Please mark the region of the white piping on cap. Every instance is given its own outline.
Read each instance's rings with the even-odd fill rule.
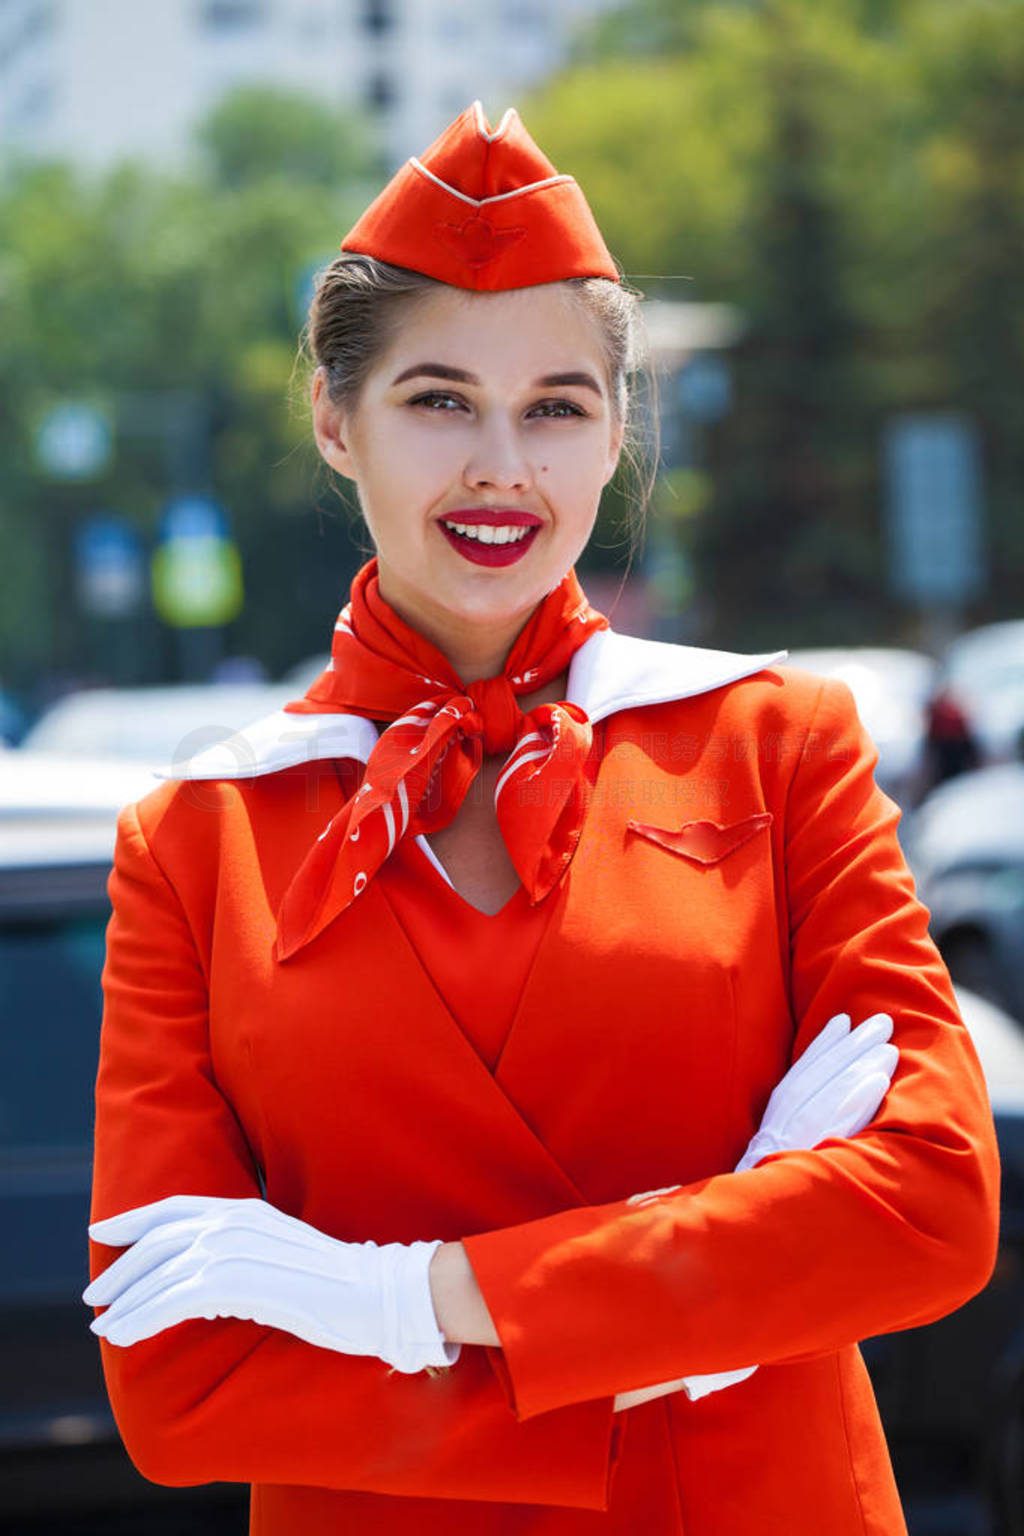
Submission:
[[[569,174],[558,174],[504,193],[480,199],[475,199],[448,184],[428,168],[416,157],[410,157],[408,163],[418,172],[455,197],[475,208],[516,197],[528,192],[554,184],[571,182],[575,179]]]
[[[481,100],[475,100],[472,104],[472,108],[475,114],[477,131],[481,138],[489,142],[493,142],[497,140],[506,132],[512,121],[518,114],[514,107],[509,107],[503,115],[497,128],[492,132],[487,131],[485,118]]]

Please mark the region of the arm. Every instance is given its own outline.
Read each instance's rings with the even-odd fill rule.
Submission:
[[[448,1242],[441,1245],[432,1258],[429,1271],[431,1296],[439,1328],[447,1339],[468,1344],[499,1346],[500,1340],[462,1242]]]
[[[880,1014],[852,1029],[849,1014],[835,1015],[793,1064],[771,1094],[760,1125],[734,1171],[753,1167],[771,1153],[818,1146],[825,1139],[854,1136],[871,1122],[890,1084],[899,1054],[888,1042],[894,1025],[888,1015]],[[462,1244],[438,1245],[430,1263],[431,1309],[434,1318],[442,1312],[450,1331],[467,1342],[498,1344],[497,1334]],[[692,1376],[617,1395],[614,1404],[616,1411],[683,1389],[691,1401],[749,1378],[758,1367],[750,1366],[731,1371]],[[680,1187],[674,1186],[630,1196],[628,1204],[642,1204]]]
[[[831,1014],[845,1007],[891,1012],[900,1064],[881,1110],[870,1126],[853,1138],[771,1155],[753,1169],[705,1178],[637,1207],[623,1201],[558,1214],[509,1229],[466,1237],[463,1244],[503,1347],[502,1361],[515,1411],[522,1421],[561,1404],[642,1388],[682,1376],[799,1359],[833,1351],[862,1338],[933,1321],[961,1305],[986,1283],[994,1264],[998,1234],[999,1159],[984,1078],[896,841],[897,810],[873,785],[874,753],[842,684],[826,684],[787,794],[781,920],[790,922],[792,1013],[801,1023],[793,1054],[799,1054]]]
[[[497,1499],[603,1508],[606,1504],[612,1437],[610,1403],[593,1403],[540,1422],[525,1435],[510,1414],[483,1351],[464,1351],[457,1368],[436,1375],[391,1373],[380,1360],[322,1349],[275,1328],[236,1318],[189,1319],[126,1348],[99,1342],[108,1391],[124,1444],[141,1472],[154,1481],[182,1485],[218,1480],[293,1483],[435,1497]],[[113,907],[103,979],[105,1000],[98,1076],[92,1222],[179,1192],[235,1198],[261,1198],[259,1174],[239,1120],[218,1084],[210,1054],[206,982],[185,911],[149,849],[134,805],[122,812],[109,890]],[[123,1250],[93,1242],[89,1247],[93,1279]]]

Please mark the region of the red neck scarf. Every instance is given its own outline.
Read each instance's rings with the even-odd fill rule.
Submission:
[[[402,838],[438,830],[453,820],[487,753],[508,753],[494,793],[499,829],[521,881],[534,904],[543,899],[563,876],[578,843],[588,801],[584,768],[593,742],[586,711],[568,702],[539,705],[524,715],[516,695],[533,693],[558,676],[591,633],[608,627],[607,618],[591,607],[573,569],[539,605],[515,641],[501,674],[464,685],[443,653],[406,624],[379,594],[376,558],[359,570],[334,630],[331,662],[302,698],[285,705],[291,713],[345,712],[389,722],[370,756],[360,788],[326,826],[293,877],[279,908],[275,957],[283,961],[316,936],[363,891]]]

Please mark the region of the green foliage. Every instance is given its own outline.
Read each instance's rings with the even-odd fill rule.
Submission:
[[[262,85],[238,88],[215,109],[199,130],[198,142],[205,155],[211,180],[220,187],[233,188],[276,179],[329,189],[360,179],[381,166],[375,165],[368,134],[358,119],[327,114],[317,102]]]
[[[1019,609],[1024,582],[1024,298],[1019,279],[1024,215],[1024,0],[632,0],[582,35],[573,65],[521,105],[527,124],[558,167],[577,175],[624,273],[652,296],[733,302],[746,318],[744,337],[731,354],[733,408],[715,427],[696,432],[696,464],[666,481],[652,511],[661,526],[647,548],[696,592],[689,632],[727,646],[854,640],[908,634],[908,617],[886,593],[878,457],[884,423],[895,410],[957,408],[978,421],[984,449],[992,588],[976,619]],[[228,633],[229,649],[257,654],[273,672],[319,649],[365,545],[310,443],[303,368],[293,366],[309,272],[327,259],[382,177],[360,125],[305,102],[248,90],[221,105],[201,131],[195,172],[171,178],[128,164],[97,181],[47,163],[12,168],[0,188],[0,679],[27,688],[47,670],[110,673],[112,655],[125,682],[177,675],[173,640],[149,617],[112,646],[113,629],[82,624],[71,568],[72,532],[88,513],[107,508],[128,515],[150,547],[170,495],[207,490],[227,509],[242,550],[247,603]],[[94,399],[116,420],[116,457],[96,481],[60,483],[42,474],[33,449],[38,420],[52,403]],[[593,562],[622,566],[626,501],[616,484],[601,514]]]
[[[747,317],[744,339],[731,357],[735,406],[699,443],[715,488],[702,513],[677,534],[695,560],[705,633],[725,645],[844,641],[905,631],[909,618],[887,594],[878,457],[884,421],[896,410],[956,408],[974,416],[983,435],[993,580],[979,618],[1018,608],[1024,583],[1024,429],[1024,301],[1018,279],[1024,227],[1024,0],[703,0],[684,7],[667,0],[631,0],[582,34],[573,66],[529,103],[528,120],[556,164],[577,175],[627,276],[664,298],[732,300]]]
[[[0,483],[0,682],[30,690],[44,669],[84,675],[109,673],[113,645],[121,681],[154,681],[178,671],[175,641],[149,615],[114,647],[119,620],[85,623],[77,606],[72,559],[74,529],[91,513],[111,508],[130,518],[151,550],[165,502],[174,494],[208,492],[227,510],[243,555],[247,604],[227,636],[229,649],[258,655],[275,673],[310,651],[321,650],[355,562],[347,516],[323,480],[309,436],[304,374],[294,365],[304,294],[312,268],[329,260],[365,197],[363,139],[321,107],[244,94],[215,113],[202,137],[222,146],[214,174],[169,180],[129,163],[92,182],[59,165],[24,165],[10,176],[0,195],[3,253],[0,263],[0,451],[6,469]],[[94,399],[116,424],[116,454],[107,471],[91,482],[59,482],[43,473],[34,453],[35,429],[49,405],[68,399]],[[244,169],[229,170],[231,135],[257,120],[267,129]],[[276,165],[257,163],[279,136],[285,152]],[[320,499],[329,517],[318,531],[310,509]],[[298,151],[328,144],[331,154],[304,160]]]

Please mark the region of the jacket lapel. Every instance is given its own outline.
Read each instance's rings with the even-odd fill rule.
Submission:
[[[262,1122],[261,1142],[267,1147],[268,1197],[289,1205],[315,1185],[332,1206],[305,1219],[329,1218],[336,1236],[341,1216],[355,1233],[372,1218],[383,1240],[407,1240],[443,1221],[446,1236],[453,1219],[467,1230],[480,1230],[495,1219],[512,1225],[546,1211],[584,1204],[583,1194],[502,1084],[492,1075],[441,999],[377,882],[289,966],[275,966],[266,949],[256,975],[245,982],[244,1007],[261,1091],[252,1114]],[[298,1147],[287,1130],[301,1104],[308,1128]],[[419,1170],[415,1187],[409,1181],[410,1166]],[[317,1165],[317,1179],[309,1178],[310,1159]]]

